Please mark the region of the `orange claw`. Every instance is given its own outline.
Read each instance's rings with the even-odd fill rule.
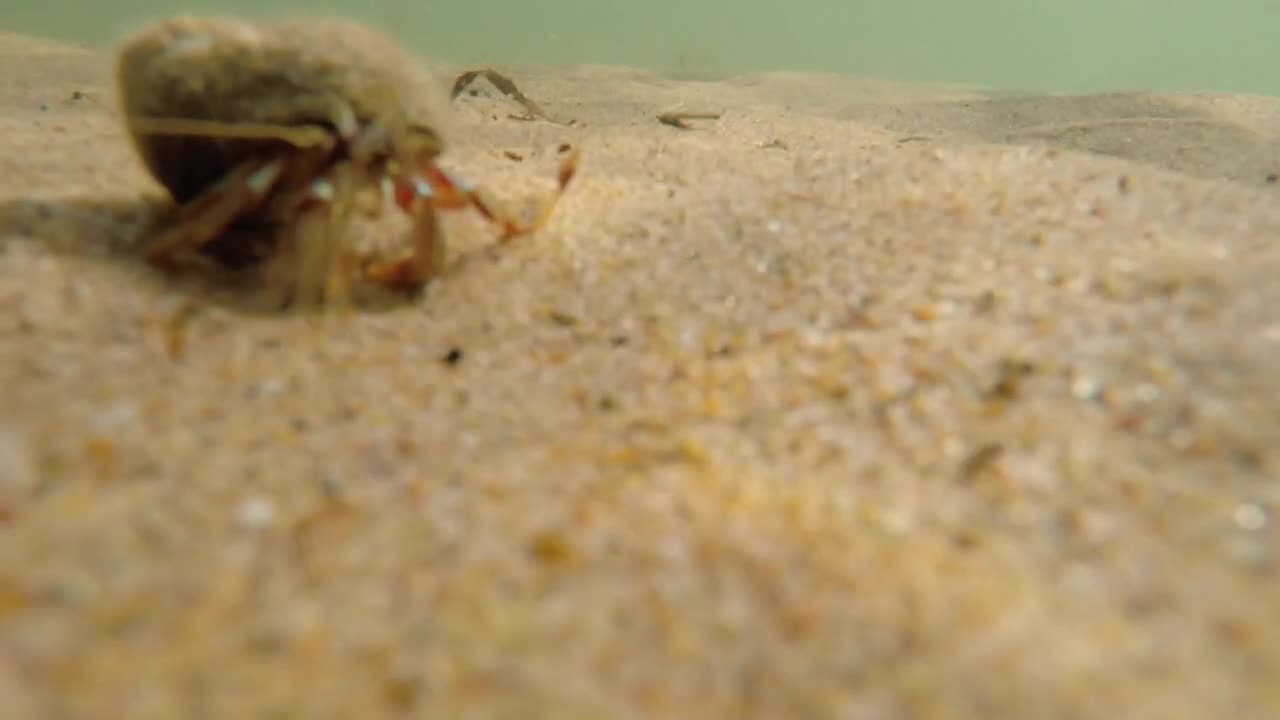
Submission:
[[[558,185],[533,223],[522,224],[506,212],[481,189],[460,178],[453,177],[434,164],[429,164],[417,175],[398,178],[394,184],[394,196],[397,204],[414,218],[413,240],[414,251],[407,256],[393,261],[372,265],[366,272],[367,277],[380,283],[401,289],[412,290],[419,288],[442,270],[444,262],[444,242],[438,224],[437,209],[457,210],[470,206],[491,222],[500,225],[504,229],[499,241],[506,242],[514,238],[535,232],[545,224],[570,182],[577,173],[579,151],[574,147],[562,161],[557,175]]]

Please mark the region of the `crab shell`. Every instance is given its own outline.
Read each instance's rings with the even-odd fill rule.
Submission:
[[[362,191],[376,189],[410,215],[409,255],[389,262],[363,262],[359,275],[386,285],[416,292],[443,269],[446,250],[436,211],[471,207],[502,228],[501,242],[531,233],[543,225],[577,168],[576,148],[562,158],[557,190],[532,224],[520,222],[480,188],[447,173],[435,163],[443,148],[441,128],[447,104],[443,90],[415,60],[386,35],[353,21],[333,18],[286,19],[262,24],[222,18],[182,17],[155,22],[121,44],[117,60],[117,86],[128,133],[147,169],[180,206],[177,221],[147,248],[147,261],[172,268],[178,257],[201,251],[227,264],[244,265],[275,254],[282,269],[298,258],[297,271],[288,270],[302,295],[313,295],[320,270],[326,277],[322,301],[347,281],[351,245],[342,228]]]
[[[425,69],[388,36],[358,23],[338,18],[299,18],[259,24],[228,18],[180,17],[159,21],[140,30],[122,44],[117,59],[116,80],[127,129],[147,169],[178,203],[187,203],[246,160],[299,149],[277,139],[158,135],[138,130],[138,118],[180,119],[239,125],[324,127],[334,134],[333,160],[358,154],[351,144],[364,130],[375,130],[382,142],[365,143],[362,157],[351,157],[366,169],[376,170],[387,161],[398,160],[407,165],[419,165],[443,151],[440,127],[446,116],[443,91]]]

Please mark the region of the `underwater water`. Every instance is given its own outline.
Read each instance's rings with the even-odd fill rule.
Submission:
[[[199,10],[259,15],[303,8],[338,10],[391,30],[420,52],[452,61],[545,64],[599,63],[641,66],[696,75],[715,75],[772,70],[824,71],[895,79],[961,83],[1015,90],[1080,92],[1115,90],[1203,90],[1280,95],[1280,45],[1274,33],[1280,26],[1280,2],[1270,0],[1086,0],[980,0],[965,3],[948,0],[590,0],[398,0],[323,2],[230,0],[178,3],[155,0],[125,0],[89,10],[80,0],[46,0],[6,4],[0,15],[4,29],[106,45],[139,21],[161,14]]]

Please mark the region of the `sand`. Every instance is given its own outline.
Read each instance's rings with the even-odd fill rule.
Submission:
[[[519,109],[483,84],[458,100],[449,165],[518,205],[550,189],[558,143],[580,145],[583,169],[545,230],[504,248],[474,214],[451,214],[446,225],[459,266],[415,301],[357,310],[345,319],[263,310],[251,280],[153,271],[137,255],[164,202],[121,136],[102,54],[4,34],[0,54],[0,702],[10,718],[448,717],[453,718],[1280,718],[1280,202],[1265,176],[1279,170],[1280,101],[1250,97],[1142,93],[1052,97],[788,73],[694,81],[623,68],[506,68],[526,92],[572,127],[510,119]],[[675,109],[724,113],[687,131],[658,124],[654,114]],[[168,318],[194,307],[179,333]]]

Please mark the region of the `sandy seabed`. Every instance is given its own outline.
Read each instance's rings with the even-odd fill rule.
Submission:
[[[251,282],[158,273],[137,253],[164,201],[121,135],[104,55],[8,33],[0,36],[0,700],[5,718],[1126,718],[1280,718],[1280,196],[1265,178],[1279,169],[1280,101],[1258,97],[1134,93],[1050,97],[787,73],[697,80],[622,68],[510,69],[523,90],[572,127],[510,119],[519,109],[481,83],[459,100],[449,165],[514,202],[549,190],[559,143],[582,148],[582,170],[546,230],[502,248],[474,214],[451,214],[446,225],[459,265],[417,300],[327,319],[262,310]],[[656,112],[722,111],[689,131],[658,124]],[[178,354],[170,317],[195,302]]]

